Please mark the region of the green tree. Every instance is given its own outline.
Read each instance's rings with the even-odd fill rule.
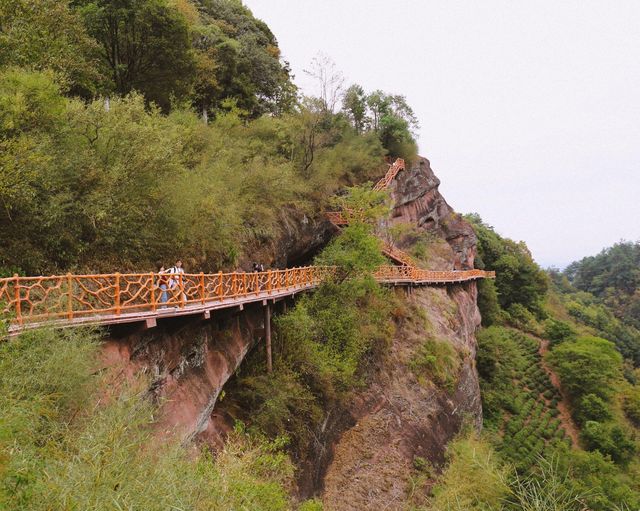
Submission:
[[[494,281],[489,279],[484,279],[479,281],[478,282],[478,293],[477,304],[481,314],[482,320],[482,325],[486,327],[497,323],[501,318],[501,311],[498,298],[497,290]]]
[[[87,33],[81,16],[69,7],[69,0],[40,0],[36,2],[24,0],[0,0],[0,67],[19,66],[35,70],[50,70],[54,72],[57,83],[66,91],[88,97],[102,90],[106,85],[105,69],[101,65],[98,53],[98,45]]]
[[[565,269],[564,273],[576,288],[593,294],[605,302],[611,309],[617,317],[636,328],[640,328],[640,242],[620,242],[604,250],[595,256],[587,257],[570,265]]]
[[[475,262],[479,268],[496,271],[495,284],[501,309],[507,310],[515,304],[521,305],[539,317],[543,316],[542,304],[549,282],[545,273],[534,261],[526,245],[522,242],[517,242],[500,236],[476,214],[472,214],[465,217],[472,225],[478,239],[478,254]]]
[[[628,463],[635,453],[635,444],[624,432],[618,425],[605,424],[594,421],[587,421],[584,425],[581,432],[581,438],[587,448],[592,451],[598,451],[605,455],[609,455],[614,462],[624,465]]]
[[[577,422],[582,425],[589,421],[596,421],[603,422],[609,420],[612,416],[611,412],[607,403],[601,398],[593,394],[586,394],[580,398],[578,402],[575,405],[575,411],[574,416]]]
[[[354,84],[349,87],[342,96],[342,110],[358,134],[368,129],[377,135],[382,145],[391,157],[402,157],[411,161],[417,154],[417,145],[415,139],[415,133],[419,127],[417,119],[413,111],[407,102],[405,97],[401,95],[391,95],[378,90],[367,95],[361,86]]]
[[[266,112],[281,114],[292,110],[296,97],[296,89],[291,80],[289,65],[281,60],[277,40],[267,25],[255,17],[242,2],[235,0],[198,0],[199,15],[198,22],[192,24],[192,38],[195,51],[197,68],[194,101],[199,109],[213,113],[223,107],[224,100],[233,99],[238,108],[254,118]]]
[[[338,280],[370,274],[386,261],[381,253],[382,243],[379,238],[373,235],[370,226],[362,223],[353,223],[343,229],[339,236],[330,242],[321,255],[316,258],[315,263],[319,265],[338,266],[337,276]]]
[[[569,323],[551,318],[549,318],[545,321],[544,334],[550,341],[552,345],[572,338],[576,336],[576,331]]]
[[[194,62],[191,50],[187,22],[182,14],[165,0],[77,0],[89,32],[100,44],[102,60],[109,69],[115,93],[123,95],[135,90],[141,92],[149,102],[154,102],[165,111],[169,109],[172,97],[184,97],[190,89],[194,68]]]
[[[614,344],[604,339],[593,337],[580,337],[574,340],[565,342],[554,347],[547,356],[547,360],[558,374],[562,385],[573,399],[577,400],[588,394],[592,394],[602,399],[607,399],[613,391],[613,383],[621,377],[622,359]]]
[[[638,427],[640,427],[640,387],[634,386],[624,394],[623,403],[623,408],[625,413],[631,422]]]
[[[357,133],[363,132],[366,128],[368,124],[366,95],[364,90],[359,84],[352,84],[345,92],[343,98],[343,110],[347,115],[352,123]]]

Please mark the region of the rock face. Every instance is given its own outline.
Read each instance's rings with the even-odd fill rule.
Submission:
[[[322,496],[325,510],[406,509],[413,479],[420,475],[417,460],[423,459],[436,469],[443,464],[447,444],[459,431],[465,420],[479,430],[482,416],[478,378],[475,366],[476,343],[474,333],[480,320],[475,302],[476,289],[473,283],[448,289],[438,288],[418,288],[408,300],[411,313],[399,327],[387,358],[368,389],[356,398],[349,408],[356,424],[343,433],[333,448],[333,458],[326,471]],[[427,338],[450,343],[455,347],[462,361],[455,383],[450,389],[440,387],[416,375],[410,364]]]
[[[240,364],[249,350],[264,339],[264,316],[261,307],[249,305],[242,311],[231,311],[217,314],[211,320],[203,321],[176,319],[168,320],[156,328],[141,332],[132,332],[124,328],[112,331],[112,336],[106,340],[103,352],[104,364],[113,367],[120,367],[125,377],[141,371],[151,376],[150,392],[162,403],[157,424],[159,434],[174,432],[186,443],[193,439],[204,440],[215,444],[221,442],[221,432],[212,414],[216,402],[224,385]]]
[[[241,258],[240,266],[250,271],[252,261],[259,261],[269,268],[287,268],[309,264],[314,255],[324,247],[336,233],[335,228],[320,214],[312,218],[293,210],[286,210],[280,216],[280,234],[272,243],[264,243],[247,249],[248,256]]]
[[[447,241],[453,250],[454,256],[452,263],[452,269],[469,269],[473,268],[476,251],[476,237],[472,227],[457,214],[448,204],[439,191],[440,180],[436,177],[430,166],[430,162],[426,158],[420,157],[404,171],[398,174],[392,185],[392,194],[395,204],[392,216],[392,224],[401,222],[410,223],[426,231],[441,237]]]

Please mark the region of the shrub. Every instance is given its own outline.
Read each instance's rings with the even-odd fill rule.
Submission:
[[[640,387],[635,386],[629,391],[625,393],[623,400],[623,409],[628,418],[638,427],[640,427]]]
[[[603,454],[609,455],[614,462],[624,465],[631,459],[635,452],[635,445],[633,441],[629,439],[622,429],[616,425],[605,424],[594,421],[587,421],[584,425],[581,432],[581,439],[587,448],[593,451],[597,450]]]
[[[299,511],[323,511],[323,505],[321,500],[314,498],[303,502],[299,508]]]
[[[575,330],[569,323],[551,318],[548,318],[544,324],[544,336],[550,340],[551,346],[573,338],[578,334]]]
[[[499,509],[502,501],[508,493],[509,489],[507,483],[509,469],[500,465],[493,452],[488,444],[474,437],[456,439],[448,445],[447,455],[449,462],[433,491],[433,498],[431,502],[432,509],[462,509],[470,511],[483,511],[489,509]]]
[[[587,394],[579,399],[575,405],[573,416],[578,424],[584,424],[588,421],[604,422],[608,420],[612,417],[609,407],[601,398],[593,394]]]
[[[534,315],[525,307],[519,303],[513,303],[507,310],[510,323],[516,328],[538,335],[540,332],[540,328]]]
[[[461,356],[449,341],[444,340],[428,339],[421,346],[410,362],[409,367],[417,374],[419,379],[424,377],[429,378],[434,381],[437,385],[443,386],[452,392],[456,383],[461,365]]]
[[[562,384],[572,398],[577,399],[586,394],[593,394],[605,399],[613,392],[612,383],[621,376],[622,358],[613,343],[603,339],[594,337],[582,337],[572,341],[567,341],[555,347],[547,355],[548,361],[558,374]]]

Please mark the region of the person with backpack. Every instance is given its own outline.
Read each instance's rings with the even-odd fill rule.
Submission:
[[[182,260],[178,259],[173,267],[169,268],[166,272],[168,274],[173,275],[173,277],[170,277],[168,283],[168,289],[173,290],[177,287],[179,280],[179,274],[184,274],[184,270],[182,264]],[[181,297],[183,302],[186,302],[187,297],[183,292]]]
[[[166,308],[166,303],[168,300],[168,291],[167,293],[168,285],[168,278],[166,275],[166,270],[164,266],[161,262],[157,262],[158,274],[158,281],[157,286],[160,290],[160,296],[159,303],[162,304],[159,308]]]

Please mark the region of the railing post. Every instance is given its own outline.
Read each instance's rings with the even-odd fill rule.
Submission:
[[[205,279],[204,272],[200,272],[200,292],[201,302],[204,306],[205,300]]]
[[[243,295],[247,295],[247,284],[246,273],[243,273],[242,277],[243,289],[242,291]]]
[[[232,295],[235,299],[236,298],[237,292],[237,276],[235,271],[232,275]]]
[[[16,317],[18,324],[22,325],[21,300],[20,283],[18,274],[14,274],[15,283],[14,286],[14,297],[15,301]]]
[[[68,272],[66,276],[67,278],[67,316],[70,321],[73,317],[73,287],[72,274]]]
[[[223,277],[222,271],[221,270],[218,274],[219,278],[219,283],[218,296],[220,301],[223,301],[224,297]]]
[[[118,315],[120,314],[120,273],[116,273],[115,276],[114,300],[115,302],[115,314]]]
[[[271,294],[272,285],[271,278],[271,270],[268,270],[267,273],[267,293],[270,294]]]
[[[150,291],[151,305],[152,311],[156,311],[157,305],[156,301],[155,288],[155,277],[154,272],[150,273]]]
[[[179,279],[180,299],[180,307],[183,309],[186,303],[186,296],[184,290],[184,284],[183,273],[179,273],[178,275]]]

